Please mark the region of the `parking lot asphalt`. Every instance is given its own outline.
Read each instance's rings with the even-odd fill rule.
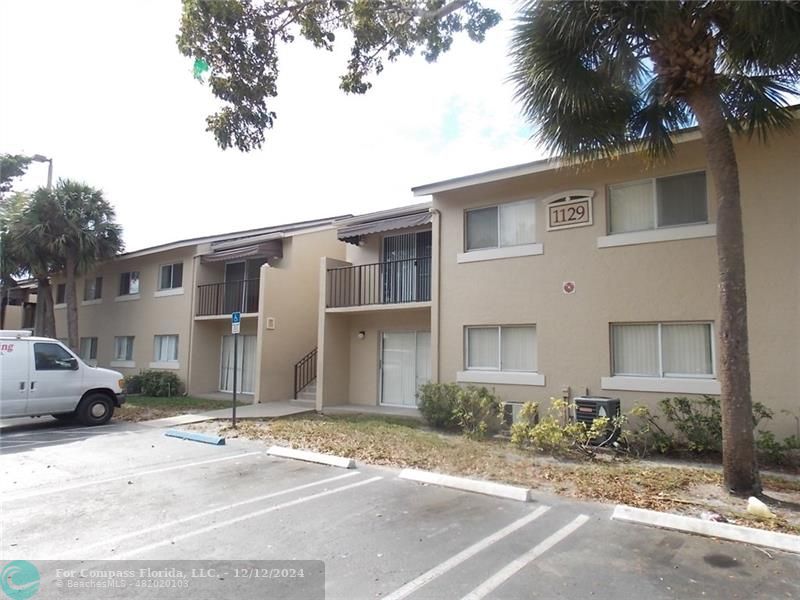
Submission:
[[[96,561],[150,559],[309,559],[325,561],[327,599],[518,598],[800,598],[800,557],[755,547],[610,521],[612,507],[543,496],[528,504],[403,481],[395,470],[364,467],[347,470],[270,457],[261,443],[230,439],[227,446],[213,446],[165,437],[162,429],[119,423],[88,429],[48,420],[0,430],[0,490],[2,501],[0,559]]]

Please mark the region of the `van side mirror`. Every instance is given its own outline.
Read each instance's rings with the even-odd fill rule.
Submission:
[[[62,358],[55,361],[55,366],[56,364],[58,369],[78,371],[79,367],[78,360],[72,356],[68,358]]]

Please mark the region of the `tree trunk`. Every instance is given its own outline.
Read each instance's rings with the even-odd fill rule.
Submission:
[[[68,252],[65,258],[65,299],[67,315],[68,345],[74,352],[79,353],[79,348],[78,315],[78,311],[76,287],[76,276],[77,266],[75,258]]]
[[[57,333],[55,323],[54,306],[52,292],[52,287],[47,276],[37,277],[37,300],[35,312],[34,327],[34,334],[38,336],[56,338]]]
[[[3,297],[0,301],[0,330],[6,329],[5,325],[6,317],[7,307],[9,300],[9,293],[8,289],[4,285],[3,292]]]
[[[734,494],[753,495],[761,493],[761,487],[754,441],[748,339],[744,244],[738,168],[731,134],[725,121],[718,90],[715,84],[707,83],[688,96],[687,101],[697,118],[705,147],[708,166],[716,188],[718,204],[716,241],[718,258],[720,311],[719,338],[723,458],[724,485]]]

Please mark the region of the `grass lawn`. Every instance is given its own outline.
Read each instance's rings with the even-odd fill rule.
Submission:
[[[707,510],[722,514],[732,522],[800,534],[800,480],[767,476],[763,477],[766,494],[782,503],[771,507],[779,518],[763,522],[745,514],[745,500],[731,497],[721,489],[721,472],[715,469],[701,468],[679,463],[659,465],[628,460],[563,461],[512,446],[509,442],[495,439],[479,441],[433,431],[419,421],[365,415],[341,416],[302,415],[283,419],[241,422],[235,431],[226,421],[197,424],[195,428],[215,431],[227,437],[243,437],[305,449],[351,457],[364,463],[397,467],[411,467],[523,485],[542,491],[571,497],[665,511],[698,515]]]
[[[197,398],[189,396],[169,397],[129,396],[126,401],[120,408],[115,409],[114,419],[131,422],[135,422],[168,417],[184,414],[202,412],[230,407],[232,403],[222,400],[214,400]]]

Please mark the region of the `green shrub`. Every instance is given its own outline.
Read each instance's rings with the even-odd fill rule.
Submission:
[[[518,421],[511,426],[511,442],[519,447],[529,447],[552,454],[560,454],[577,453],[591,457],[596,453],[592,448],[592,441],[606,436],[612,421],[607,417],[597,418],[589,425],[569,419],[569,405],[565,400],[558,398],[551,398],[551,404],[546,414],[539,417],[537,404],[532,402],[525,403],[520,413]],[[615,427],[620,427],[624,421],[620,418],[612,422]]]
[[[793,455],[800,449],[800,438],[795,435],[785,438],[783,442],[779,441],[773,433],[769,431],[760,430],[756,439],[756,446],[769,463],[780,465],[790,465],[797,461],[798,457]]]
[[[127,394],[137,394],[141,393],[141,387],[142,379],[141,374],[137,373],[138,374],[129,374],[124,376],[124,388]]]
[[[659,415],[653,415],[647,407],[642,405],[636,405],[625,415],[627,426],[623,429],[621,437],[622,448],[635,456],[642,457],[648,456],[655,452],[665,454],[676,448],[675,436],[668,433],[659,425]]]
[[[428,424],[435,428],[449,430],[458,428],[454,416],[458,394],[462,389],[454,383],[426,383],[421,386],[417,395],[418,401],[418,408]]]
[[[705,396],[700,399],[691,399],[683,397],[666,398],[660,401],[659,405],[666,418],[683,438],[676,441],[675,446],[684,446],[693,453],[720,452],[722,448],[722,434],[720,401],[718,397]],[[757,401],[753,406],[753,428],[755,429],[761,421],[772,418],[773,412]]]
[[[432,427],[447,430],[458,430],[470,437],[479,438],[499,430],[502,420],[503,403],[485,387],[469,386],[465,388],[453,383],[428,383],[421,386],[418,396],[418,408],[425,419]]]
[[[165,397],[181,395],[183,386],[181,380],[175,373],[170,371],[150,370],[144,370],[137,374],[125,376],[125,388],[127,393],[134,394],[139,393],[146,396],[159,397]]]
[[[502,424],[503,403],[491,392],[485,387],[468,386],[460,389],[456,395],[456,403],[453,413],[454,420],[464,435],[473,438],[482,438],[488,434],[498,432]]]

